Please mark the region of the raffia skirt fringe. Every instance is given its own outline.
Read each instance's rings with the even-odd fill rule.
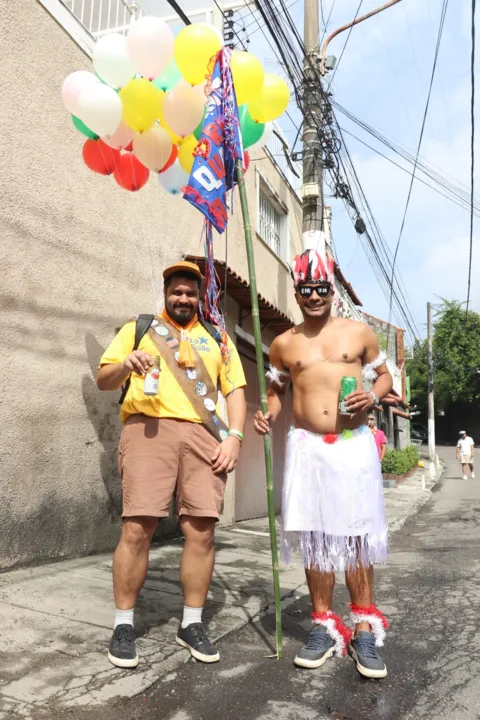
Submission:
[[[388,531],[384,507],[382,474],[374,438],[366,425],[338,436],[314,434],[301,429],[293,429],[288,438],[282,506],[282,554],[286,563],[290,563],[292,550],[300,550],[305,567],[326,572],[347,570],[386,562],[388,548]]]

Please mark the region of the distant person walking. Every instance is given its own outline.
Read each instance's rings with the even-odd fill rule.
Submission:
[[[368,426],[370,430],[374,437],[380,461],[382,462],[386,451],[387,439],[383,431],[377,428],[376,420],[374,416],[368,416]]]
[[[470,467],[471,477],[475,479],[474,466],[475,444],[473,439],[467,435],[466,431],[461,431],[457,446],[456,456],[462,465],[463,475],[463,479],[467,481],[467,465]]]

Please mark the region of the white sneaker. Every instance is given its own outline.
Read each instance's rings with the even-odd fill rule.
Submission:
[[[468,479],[466,474],[465,476],[464,474],[463,479],[463,480],[467,480]]]
[[[473,471],[471,474],[471,478],[474,479],[475,479],[475,474]]]

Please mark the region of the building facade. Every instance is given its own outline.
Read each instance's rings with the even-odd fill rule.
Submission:
[[[6,381],[0,399],[1,417],[0,568],[111,549],[116,545],[120,527],[121,494],[117,468],[117,446],[120,430],[118,393],[99,393],[95,383],[97,364],[116,329],[136,313],[157,311],[162,298],[162,267],[184,256],[202,256],[202,216],[183,199],[165,194],[152,178],[138,194],[120,190],[112,178],[91,173],[82,162],[83,137],[76,132],[60,98],[61,81],[72,71],[91,68],[92,35],[60,0],[10,0],[5,5],[0,33],[4,80],[0,119],[4,164],[0,180],[3,274],[0,298],[3,320],[0,331],[2,374]],[[255,252],[265,345],[299,317],[286,261],[301,250],[301,206],[297,191],[267,149],[253,152],[246,182],[252,225],[256,229]],[[226,237],[215,236],[215,256],[227,266],[226,314],[229,331],[240,346],[249,382],[249,415],[259,406],[248,301],[248,274],[240,207],[237,203]],[[248,436],[249,452],[236,472],[246,480],[229,477],[223,521],[266,514],[262,444],[258,438]],[[283,437],[280,425],[274,442],[276,468],[283,462]],[[96,7],[117,6],[98,0]]]

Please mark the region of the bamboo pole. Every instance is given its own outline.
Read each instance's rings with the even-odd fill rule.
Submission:
[[[244,228],[250,287],[253,327],[254,332],[258,379],[262,413],[267,413],[267,401],[265,372],[262,343],[257,290],[254,254],[248,205],[245,186],[242,161],[237,159],[236,168]],[[276,656],[279,660],[282,656],[281,598],[280,591],[278,555],[275,520],[275,513],[273,493],[273,475],[271,441],[271,436],[267,433],[264,437],[264,448],[265,458],[267,499],[272,562],[275,605],[276,635]]]

